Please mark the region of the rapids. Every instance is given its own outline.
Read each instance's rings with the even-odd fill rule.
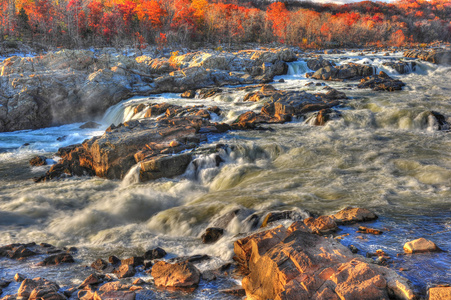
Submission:
[[[380,55],[347,54],[324,56],[338,63],[355,62],[372,64],[406,83],[402,91],[390,93],[356,89],[357,82],[324,82],[328,85],[346,93],[349,99],[343,107],[336,107],[342,116],[320,127],[310,125],[307,118],[280,125],[270,125],[271,131],[233,131],[220,135],[211,135],[206,145],[220,143],[228,146],[219,153],[223,161],[217,168],[214,157],[199,156],[182,177],[138,183],[137,168],[133,168],[122,182],[95,178],[70,178],[59,181],[36,184],[29,179],[46,171],[50,166],[30,167],[27,161],[36,154],[50,157],[60,147],[80,142],[89,137],[102,134],[107,126],[142,117],[144,113],[133,115],[133,108],[142,103],[167,102],[182,105],[219,106],[224,113],[214,117],[219,121],[231,123],[243,112],[260,109],[262,103],[242,102],[245,92],[224,86],[224,92],[207,99],[182,99],[179,95],[171,94],[132,98],[108,109],[102,120],[102,128],[80,130],[80,124],[0,134],[0,245],[18,242],[45,242],[60,246],[75,246],[80,250],[75,259],[87,265],[99,257],[133,255],[158,246],[167,250],[171,257],[207,253],[215,258],[200,265],[201,270],[213,269],[232,259],[234,236],[247,230],[244,219],[254,213],[262,215],[271,210],[296,209],[301,214],[329,214],[350,205],[369,208],[381,217],[367,226],[385,230],[385,234],[358,239],[355,226],[343,227],[339,234],[350,233],[341,240],[346,245],[354,244],[362,255],[381,248],[392,257],[391,267],[406,269],[401,274],[411,280],[417,290],[423,294],[430,285],[451,282],[451,137],[449,132],[436,130],[438,125],[428,112],[435,111],[451,117],[451,68],[416,61],[416,66],[403,76],[382,64],[389,59],[402,59],[400,52],[390,58]],[[63,284],[79,284],[89,272],[85,268],[66,266],[62,269],[28,267],[24,264],[1,259],[0,278],[10,278],[18,272],[52,278]],[[293,90],[322,91],[324,86],[309,85],[304,75],[309,69],[304,61],[290,63],[288,75],[277,77],[274,86],[278,89]],[[240,213],[227,227],[227,234],[214,245],[202,245],[199,236],[219,215],[240,208]],[[421,237],[431,239],[446,252],[397,257],[406,242]],[[225,297],[216,290],[237,284],[234,278],[201,285],[193,295],[175,294],[174,298],[218,299]],[[160,291],[149,291],[152,297],[163,299],[168,295]]]

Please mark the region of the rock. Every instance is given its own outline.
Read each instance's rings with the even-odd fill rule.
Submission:
[[[5,288],[9,286],[11,282],[12,281],[0,280],[0,288]]]
[[[370,76],[374,74],[374,67],[366,65],[359,64],[353,63],[349,63],[344,65],[336,66],[329,65],[321,68],[312,74],[309,74],[308,78],[309,77],[320,80],[332,80],[339,81],[346,80],[359,79],[363,77]]]
[[[121,261],[120,259],[115,256],[110,256],[108,260],[111,264],[115,265],[120,263]]]
[[[155,285],[159,286],[168,287],[188,287],[197,286],[199,283],[201,274],[199,270],[192,264],[188,262],[184,262],[180,263],[170,264],[163,261],[158,261],[152,268],[151,276],[154,277]]]
[[[359,233],[370,234],[379,235],[383,233],[383,231],[376,229],[366,227],[362,226],[359,226],[358,231],[355,232]]]
[[[66,297],[62,295],[57,293],[60,288],[57,284],[46,279],[42,278],[36,278],[34,279],[25,279],[21,284],[19,288],[17,296],[26,299],[40,299],[40,297],[47,299],[66,299]],[[49,297],[54,294],[55,298]]]
[[[210,270],[203,272],[202,275],[202,279],[208,281],[212,281],[217,279],[215,272],[214,272]]]
[[[279,212],[271,212],[266,215],[262,222],[261,228],[267,227],[269,223],[275,222],[281,220],[294,220],[292,221],[298,220],[301,218],[300,214],[295,211],[281,211]]]
[[[375,91],[391,91],[402,90],[402,87],[406,85],[401,81],[390,77],[385,73],[382,71],[378,74],[380,75],[375,75],[363,78],[360,82],[358,86],[358,88],[370,88],[374,90]]]
[[[88,122],[84,124],[79,127],[81,129],[95,129],[100,127],[101,125],[95,122],[89,121],[91,122]]]
[[[122,260],[121,259],[121,264],[124,265],[130,265],[134,267],[136,267],[140,265],[143,265],[144,261],[144,257],[130,257],[130,258]]]
[[[62,263],[73,263],[75,262],[71,254],[67,253],[60,253],[62,254],[58,254],[47,257],[42,261],[37,264],[37,266],[45,266],[58,265]]]
[[[242,239],[237,240],[234,245],[236,260],[248,268],[249,273],[241,282],[249,299],[363,299],[389,299],[390,295],[395,295],[401,299],[412,299],[412,291],[407,284],[406,280],[387,268],[367,263],[362,257],[356,257],[344,246],[332,239],[328,239],[310,233],[302,222],[295,222],[288,230],[282,226],[256,233]]]
[[[117,268],[114,272],[117,276],[119,278],[125,278],[134,276],[136,273],[136,271],[133,265],[127,265],[123,264]]]
[[[416,63],[414,62],[409,63],[411,64],[404,62],[384,62],[383,65],[386,66],[387,66],[395,70],[400,74],[404,74],[409,72],[411,70],[415,70]]]
[[[182,155],[168,156],[162,156],[154,158],[144,161],[140,163],[140,181],[146,181],[153,180],[164,177],[171,178],[183,174],[191,161],[191,154],[180,154]]]
[[[224,233],[224,229],[220,228],[217,228],[211,227],[206,229],[205,233],[202,234],[201,238],[203,243],[206,244],[214,243],[219,239],[221,238]]]
[[[145,281],[140,278],[138,278],[131,284],[136,285],[141,285],[145,284]]]
[[[14,280],[17,282],[21,282],[27,278],[23,275],[19,273],[16,273],[14,277]]]
[[[188,90],[186,91],[181,94],[181,98],[194,98],[196,94],[197,93],[193,90]]]
[[[144,117],[146,118],[155,117],[165,113],[168,108],[173,107],[173,105],[164,102],[162,103],[151,104],[149,108],[148,108]]]
[[[119,300],[117,299],[126,300],[134,300],[136,296],[136,293],[132,291],[110,291],[102,293],[99,293],[97,290],[94,295],[94,296],[93,300]]]
[[[436,64],[451,64],[451,52],[450,50],[438,49],[433,49],[428,51],[420,50],[411,50],[404,52],[403,56],[406,57],[413,58],[417,58],[421,60],[430,62]]]
[[[238,297],[242,297],[246,296],[246,294],[245,290],[241,287],[235,287],[235,288],[219,290],[220,294],[221,293],[232,295]]]
[[[211,97],[219,93],[222,93],[223,90],[219,88],[203,88],[198,91],[198,97],[199,99],[203,99]]]
[[[438,300],[451,299],[451,287],[449,286],[445,286],[441,287],[435,287],[429,288],[428,292],[429,296],[428,300]]]
[[[335,66],[335,64],[329,61],[325,60],[321,57],[318,59],[309,59],[307,62],[307,67],[312,70],[315,71],[319,70],[320,68],[327,67],[331,67]]]
[[[16,247],[12,247],[11,250],[7,251],[7,254],[9,258],[13,259],[17,259],[19,260],[24,259],[28,257],[36,255],[37,253],[29,249],[22,244],[21,244]]]
[[[147,106],[143,103],[140,103],[139,105],[135,107],[133,111],[134,111],[134,114],[132,115],[135,115],[139,113],[145,109],[146,107]]]
[[[406,253],[412,253],[431,252],[440,251],[440,250],[436,245],[436,244],[429,240],[422,238],[420,238],[406,243],[405,244],[403,248]]]
[[[322,109],[313,115],[310,122],[306,121],[310,124],[316,126],[323,126],[329,121],[333,119],[336,119],[341,116],[341,114],[335,110],[331,109],[327,108],[329,109]]]
[[[320,234],[332,232],[337,230],[338,229],[337,225],[332,217],[328,216],[321,216],[317,218],[316,219],[312,217],[305,219],[304,220],[304,224],[314,233],[318,233]]]
[[[91,267],[96,270],[101,271],[105,270],[108,267],[108,263],[102,259],[100,258],[91,264]]]
[[[91,285],[97,285],[101,283],[103,283],[103,277],[94,273],[90,275],[78,286],[78,289],[85,289],[83,288],[88,287]]]
[[[44,156],[36,156],[32,158],[29,163],[30,163],[31,166],[40,166],[47,165],[47,158]]]
[[[199,255],[186,256],[176,257],[168,260],[168,262],[174,263],[191,262],[189,263],[200,262],[211,259],[209,258],[211,257],[207,255],[203,255],[197,254]]]
[[[157,247],[157,248],[146,251],[145,255],[144,253],[144,258],[150,260],[159,259],[165,257],[167,253],[166,252],[164,249]]]
[[[369,221],[377,219],[377,216],[373,213],[367,209],[363,208],[356,208],[348,207],[331,216],[337,224],[344,224],[360,222]]]

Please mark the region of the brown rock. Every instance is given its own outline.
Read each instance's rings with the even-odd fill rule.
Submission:
[[[43,156],[36,156],[32,158],[29,163],[30,163],[31,166],[40,166],[45,165],[47,164],[46,160],[47,158]]]
[[[107,268],[108,267],[108,263],[102,259],[100,258],[91,264],[91,267],[96,270],[101,271]]]
[[[440,250],[436,245],[436,244],[429,240],[422,238],[420,238],[406,243],[405,244],[403,248],[406,253],[414,253],[429,252],[440,251]]]
[[[146,105],[144,103],[140,103],[139,105],[134,108],[134,115],[135,115],[142,111],[146,108]]]
[[[33,279],[25,279],[21,284],[18,291],[18,297],[22,297],[26,299],[31,299],[31,295],[37,296],[38,295],[50,294],[53,292],[57,293],[60,288],[57,284],[47,280],[43,278],[37,278]],[[61,299],[60,297],[55,299]],[[67,298],[62,298],[65,299]]]
[[[78,286],[78,289],[83,289],[91,285],[95,285],[99,284],[103,282],[103,278],[100,276],[94,273],[90,275]]]
[[[342,224],[353,223],[358,222],[369,221],[377,219],[377,215],[376,215],[367,209],[363,208],[357,208],[347,207],[332,216],[337,224]]]
[[[224,232],[224,229],[220,228],[210,227],[211,228],[207,228],[204,234],[202,234],[201,238],[203,243],[206,244],[214,243],[223,236]]]
[[[451,286],[446,286],[442,287],[434,287],[429,289],[428,294],[429,292],[429,296],[428,300],[440,300],[451,299]]]
[[[144,258],[150,260],[157,259],[165,257],[167,253],[166,252],[165,250],[159,247],[157,247],[157,248],[146,251]]]
[[[144,257],[130,257],[130,258],[122,260],[121,259],[121,264],[124,265],[130,265],[134,267],[136,267],[140,265],[143,265],[144,261]]]
[[[94,296],[93,300],[134,300],[136,296],[135,292],[131,291],[110,291],[102,293],[99,293],[99,291],[96,291],[94,295]]]
[[[182,98],[194,98],[196,94],[197,93],[193,90],[188,90],[183,93],[181,95]]]
[[[359,233],[370,234],[379,235],[383,233],[383,231],[376,229],[366,227],[362,226],[359,226],[358,231],[355,232]]]
[[[71,254],[67,253],[61,253],[59,254],[58,254],[47,257],[41,262],[36,265],[41,266],[43,266],[58,265],[62,263],[73,263],[75,262]]]
[[[328,216],[321,216],[317,218],[316,219],[312,217],[305,219],[304,220],[305,225],[314,233],[326,233],[330,232],[335,231],[338,229],[337,225],[332,217]]]
[[[20,245],[16,247],[12,247],[12,249],[8,251],[7,252],[8,256],[13,259],[23,259],[32,256],[36,255],[37,254],[33,251],[32,251],[23,245]]]
[[[154,278],[156,286],[171,287],[188,287],[197,286],[200,280],[201,273],[193,264],[188,262],[184,262],[172,264],[167,263],[163,261],[158,261],[152,268],[151,274]]]
[[[17,282],[23,282],[21,281],[25,280],[25,276],[21,274],[17,273],[16,273],[14,277],[14,280]]]
[[[133,265],[126,265],[122,264],[119,268],[114,271],[118,278],[125,278],[134,276],[136,273],[136,271]]]

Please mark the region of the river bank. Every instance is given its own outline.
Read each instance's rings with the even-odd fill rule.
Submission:
[[[100,124],[99,128],[80,129],[81,122],[46,129],[1,133],[2,215],[2,246],[11,243],[46,242],[61,248],[74,246],[79,250],[75,258],[79,267],[67,266],[43,269],[25,264],[18,264],[2,259],[9,269],[2,277],[11,278],[17,272],[28,270],[32,277],[42,276],[68,286],[86,278],[90,270],[82,267],[98,259],[115,255],[123,258],[139,255],[150,249],[162,246],[169,254],[169,259],[177,256],[208,255],[214,258],[202,263],[201,271],[216,270],[230,261],[236,234],[249,230],[246,219],[255,214],[262,220],[269,211],[294,210],[300,216],[332,214],[349,205],[371,208],[381,217],[367,226],[385,231],[382,235],[359,237],[356,226],[342,227],[340,235],[345,246],[354,245],[363,256],[381,249],[391,257],[389,264],[412,282],[415,294],[425,296],[429,286],[449,283],[449,213],[449,170],[446,152],[448,145],[447,121],[450,114],[448,74],[449,67],[408,59],[402,62],[404,72],[386,63],[403,61],[403,53],[375,53],[363,51],[326,54],[304,60],[296,55],[297,61],[286,62],[286,74],[276,76],[270,86],[221,86],[222,91],[204,97],[182,98],[181,92],[131,98],[111,107],[102,118],[92,119]],[[163,146],[151,147],[152,152],[179,147],[182,154],[193,155],[186,169],[175,177],[146,181],[132,164],[116,180],[91,177],[64,176],[58,180],[35,184],[30,179],[45,173],[52,166],[28,167],[28,162],[34,155],[43,155],[56,162],[58,158],[52,156],[59,148],[83,142],[94,136],[92,142],[120,132],[134,131],[137,126],[154,126],[175,118],[171,113],[157,113],[142,120],[147,111],[164,102],[182,113],[183,122],[189,120],[194,134],[200,134],[196,147],[215,151],[190,153],[185,134],[162,141]],[[357,77],[374,76],[363,71],[370,68],[373,75],[383,71],[391,78],[406,83],[402,90],[387,91],[359,88]],[[199,238],[218,218],[238,209],[242,210],[226,228],[225,234],[216,244],[204,246]],[[240,283],[228,277],[215,283],[202,282],[193,294],[171,294],[177,298],[222,298],[216,291]],[[397,257],[405,243],[420,237],[431,239],[445,252]],[[317,104],[316,94],[340,96],[333,105],[304,111],[305,105]],[[316,79],[308,79],[305,73],[314,73],[330,75]],[[227,130],[220,133],[214,123],[225,124]],[[194,116],[186,113],[186,107],[195,107]],[[313,61],[322,66],[316,70],[311,69]],[[191,123],[200,116],[201,126]],[[11,293],[15,293],[18,286],[10,286]],[[352,62],[363,66],[354,70]],[[115,128],[105,131],[113,122]],[[215,113],[207,108],[218,107]]]

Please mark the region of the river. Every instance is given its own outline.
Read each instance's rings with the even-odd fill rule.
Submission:
[[[18,242],[44,242],[60,246],[74,246],[79,249],[76,267],[66,266],[62,269],[31,267],[27,264],[0,259],[0,278],[12,278],[18,271],[55,280],[64,285],[80,283],[89,272],[83,265],[112,254],[121,257],[143,253],[147,248],[162,247],[173,257],[182,255],[207,254],[215,258],[200,265],[201,270],[215,269],[232,259],[234,235],[246,230],[243,220],[254,212],[261,215],[268,211],[294,209],[301,214],[331,214],[349,205],[368,208],[379,214],[379,219],[367,225],[385,231],[382,235],[357,238],[356,226],[342,227],[343,244],[356,246],[362,255],[382,249],[391,256],[390,265],[411,281],[418,292],[423,293],[432,285],[451,282],[451,134],[439,129],[429,111],[435,111],[451,117],[451,68],[417,61],[416,68],[403,76],[381,64],[389,59],[402,59],[402,53],[397,53],[388,58],[379,54],[346,54],[324,56],[339,63],[354,62],[372,64],[407,84],[400,92],[377,92],[355,88],[357,82],[324,82],[330,86],[346,93],[349,98],[342,107],[335,108],[342,115],[323,126],[311,126],[308,118],[277,125],[264,125],[273,130],[261,131],[231,131],[222,135],[210,135],[207,144],[223,143],[229,146],[220,153],[223,162],[217,168],[214,157],[197,157],[199,168],[189,167],[185,174],[176,178],[139,183],[135,172],[131,171],[123,181],[83,177],[36,184],[30,178],[43,174],[49,167],[30,167],[28,162],[35,154],[50,157],[60,147],[80,142],[89,137],[101,134],[110,124],[124,122],[132,117],[133,108],[140,103],[163,102],[185,105],[219,106],[223,112],[216,120],[230,123],[244,111],[260,109],[262,103],[242,102],[245,92],[226,86],[224,92],[207,99],[183,99],[175,94],[133,98],[110,108],[100,122],[103,126],[98,129],[79,129],[80,123],[45,129],[0,133],[0,245]],[[325,86],[305,85],[310,81],[303,76],[308,70],[304,61],[290,63],[288,75],[277,77],[286,81],[274,83],[276,89],[321,92]],[[226,235],[215,245],[203,245],[199,238],[210,223],[225,213],[241,208],[239,215],[228,225]],[[235,278],[202,284],[194,294],[187,295],[179,292],[172,298],[223,299],[225,295],[216,293],[218,289],[239,283]],[[433,241],[445,252],[404,256],[395,256],[403,251],[404,242],[423,237]],[[151,297],[165,299],[167,291],[149,291]],[[12,284],[5,292],[17,290],[17,284]]]

